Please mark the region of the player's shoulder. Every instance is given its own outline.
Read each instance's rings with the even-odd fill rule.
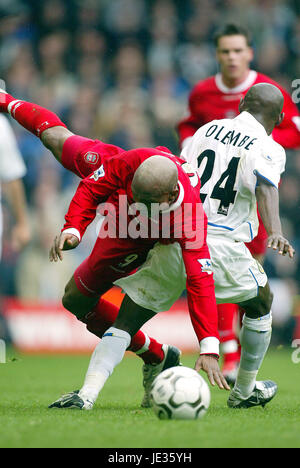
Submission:
[[[226,119],[215,119],[203,125],[195,132],[194,137],[201,137],[204,133],[207,137],[208,136],[215,131],[218,127],[220,128],[222,127],[227,128],[227,126],[231,126],[232,124],[233,119],[229,119],[225,118]]]
[[[261,141],[262,156],[270,160],[277,161],[275,162],[280,162],[280,161],[284,162],[286,158],[286,154],[285,149],[270,136],[266,135]]]
[[[206,93],[208,92],[213,91],[216,89],[215,79],[215,76],[210,76],[196,83],[193,88],[191,94],[195,94],[193,95]]]
[[[287,93],[287,90],[280,84],[273,79],[266,75],[259,72],[257,72],[256,80],[255,80],[254,84],[265,83],[271,84],[279,88],[284,94]]]

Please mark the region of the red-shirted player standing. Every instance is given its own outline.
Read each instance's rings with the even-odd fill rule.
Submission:
[[[199,127],[215,119],[232,118],[238,114],[238,108],[241,97],[245,95],[249,88],[253,85],[264,82],[276,85],[284,95],[284,105],[283,110],[285,117],[281,125],[275,128],[272,134],[274,140],[287,149],[300,147],[300,118],[298,109],[287,92],[279,85],[267,76],[250,69],[250,64],[253,59],[253,50],[250,45],[249,33],[243,28],[233,25],[227,25],[215,36],[215,43],[217,50],[217,57],[220,67],[220,72],[196,84],[189,96],[189,116],[178,123],[178,131],[182,148]],[[237,365],[239,361],[238,342],[235,330],[238,307],[230,304],[218,305],[219,319],[219,330],[224,360],[223,371],[229,382],[234,381]],[[266,247],[267,236],[264,226],[260,223],[258,235],[248,246],[251,253],[259,261],[263,263]]]

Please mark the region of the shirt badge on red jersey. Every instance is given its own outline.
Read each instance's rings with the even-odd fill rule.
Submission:
[[[212,268],[212,263],[210,259],[198,259],[199,264],[200,262],[201,268],[203,273],[206,273],[210,275],[213,273]]]
[[[84,156],[85,161],[90,164],[96,165],[98,163],[99,159],[99,154],[95,152],[87,152]]]

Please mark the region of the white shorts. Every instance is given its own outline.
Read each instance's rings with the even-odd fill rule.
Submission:
[[[136,273],[130,276],[117,280],[114,284],[120,286],[127,295],[137,304],[155,312],[167,311],[182,294],[186,286],[186,275],[180,247],[178,243],[163,245],[157,243],[149,253],[146,261]],[[258,287],[264,287],[267,282],[267,277],[262,267],[252,256],[243,242],[236,242],[223,236],[210,236],[206,239],[210,251],[214,276],[216,301],[220,303],[239,303],[258,296]]]
[[[186,278],[185,267],[182,259],[181,248],[178,243],[163,245],[157,242],[152,250],[151,249],[145,262],[135,274],[120,279],[114,282],[114,284],[120,286],[127,295],[136,303],[141,306],[154,312],[158,312],[167,311],[182,294],[186,287]]]
[[[215,236],[209,235],[207,241],[211,256],[214,275],[215,288],[215,292],[217,303],[240,303],[258,296],[259,287],[264,287],[268,280],[267,276],[259,262],[253,258],[249,250],[243,242],[238,242],[224,236]]]

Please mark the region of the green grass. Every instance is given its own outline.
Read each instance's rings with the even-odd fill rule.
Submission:
[[[278,395],[265,409],[231,410],[226,407],[227,392],[212,388],[212,401],[208,412],[202,420],[194,421],[159,421],[150,409],[141,409],[139,405],[142,397],[141,374],[141,361],[131,356],[126,357],[116,370],[106,385],[92,412],[86,412],[67,410],[50,410],[46,407],[63,393],[79,388],[82,384],[89,360],[89,356],[41,356],[19,355],[13,350],[8,351],[7,364],[0,364],[0,448],[7,448],[57,448],[73,448],[77,447],[94,448],[135,448],[254,447],[300,447],[300,364],[293,364],[291,360],[291,351],[283,349],[270,350],[258,377],[274,379],[279,385]],[[196,356],[185,355],[182,360],[184,365],[193,366]]]

